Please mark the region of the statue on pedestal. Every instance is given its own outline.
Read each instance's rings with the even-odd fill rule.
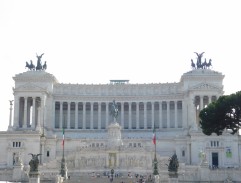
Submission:
[[[175,153],[169,160],[168,170],[169,172],[169,177],[177,178],[178,176],[177,172],[178,172],[179,163],[177,157],[177,156]]]
[[[113,100],[113,104],[112,102],[110,113],[113,118],[114,118],[114,121],[115,123],[118,116],[118,107],[116,103],[115,104],[115,100]]]
[[[38,156],[42,154],[35,154],[29,153],[29,155],[32,155],[32,158],[29,163],[30,167],[30,173],[34,172],[38,172],[38,168],[39,162]]]

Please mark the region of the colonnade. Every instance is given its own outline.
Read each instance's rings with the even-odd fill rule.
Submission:
[[[44,107],[44,97],[35,97],[37,96],[31,97],[16,97],[15,95],[14,106],[14,122],[13,127],[16,128],[28,128],[35,129],[36,127],[40,127],[41,120],[43,122],[44,119],[43,119]]]
[[[165,101],[123,101],[117,102],[117,104],[119,111],[117,122],[121,125],[122,129],[153,129],[154,127],[159,129],[166,128],[182,128],[185,121],[184,106],[184,102],[181,100],[167,100]],[[50,110],[46,111],[54,114],[52,119],[48,119],[53,122],[51,127],[58,129],[64,128],[69,129],[106,129],[110,122],[114,121],[113,117],[110,114],[110,105],[113,103],[109,101],[96,101],[98,102],[90,101],[53,101],[54,111]],[[15,96],[14,105],[14,122],[13,126],[16,128],[29,128],[34,129],[45,121],[44,109],[45,111],[45,102],[46,98],[42,96],[19,97]],[[217,100],[217,96],[208,96],[194,95],[194,105],[196,109],[196,114],[198,115],[201,110],[213,101]],[[197,116],[195,120],[198,120]]]
[[[183,116],[182,105],[182,101],[145,101],[143,102],[117,102],[119,113],[117,121],[121,125],[123,129],[153,129],[154,127],[159,128],[182,128]],[[112,117],[110,115],[110,110],[109,106],[113,103],[107,102],[73,102],[55,101],[55,120],[54,128],[79,129],[105,129],[109,123],[113,121]]]

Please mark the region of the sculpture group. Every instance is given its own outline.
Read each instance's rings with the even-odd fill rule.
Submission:
[[[192,58],[191,61],[191,65],[193,69],[206,69],[212,66],[212,61],[210,58],[208,62],[206,60],[206,57],[203,63],[202,60],[203,55],[205,52],[200,53],[200,54],[196,52],[193,52],[197,55],[197,59],[196,64],[194,62]]]
[[[32,158],[29,163],[30,167],[30,173],[33,172],[38,172],[39,161],[38,156],[42,154],[35,154],[29,153],[29,155],[32,155]]]
[[[31,59],[29,64],[27,61],[26,64],[25,68],[28,68],[30,70],[37,70],[35,71],[40,70],[46,70],[47,68],[46,60],[45,62],[42,66],[42,60],[41,62],[42,57],[44,54],[45,53],[41,54],[40,56],[36,54],[37,60],[37,64],[36,68],[34,64],[33,63]]]

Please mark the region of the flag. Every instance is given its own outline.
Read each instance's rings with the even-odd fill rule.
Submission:
[[[156,144],[156,132],[154,127],[153,130],[153,136],[152,140],[154,145]]]
[[[64,134],[64,127],[62,131],[63,132],[62,145],[63,147],[64,145],[64,137],[65,139]]]

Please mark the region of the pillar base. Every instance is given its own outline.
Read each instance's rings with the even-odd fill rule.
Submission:
[[[8,130],[6,131],[13,131],[13,127],[12,126],[8,126]]]
[[[40,176],[39,172],[30,172],[29,175],[29,183],[40,183]]]
[[[57,175],[56,178],[55,183],[63,183],[64,181],[64,177],[61,177],[61,175]]]
[[[40,183],[40,177],[36,178],[29,178],[29,183]]]
[[[19,163],[19,165],[15,165],[13,171],[13,176],[12,176],[14,181],[20,181],[24,179],[24,177],[23,164]]]
[[[170,178],[169,176],[168,181],[168,183],[178,183],[178,178]]]
[[[158,175],[154,175],[154,183],[160,183],[160,176]]]

